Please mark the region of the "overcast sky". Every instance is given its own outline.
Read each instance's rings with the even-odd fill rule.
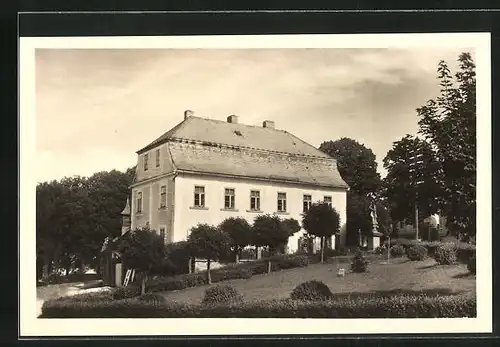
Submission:
[[[238,114],[240,123],[260,125],[263,120],[274,120],[277,128],[286,130],[317,147],[324,141],[350,137],[372,149],[377,157],[379,171],[384,175],[382,160],[393,143],[408,133],[415,134],[417,129],[416,109],[439,92],[436,70],[439,60],[446,60],[455,70],[457,56],[464,50],[326,49],[245,50],[171,49],[144,50],[36,49],[36,127],[37,181],[44,181],[75,175],[88,176],[97,171],[114,169],[123,170],[136,164],[135,152],[183,120],[183,110],[192,109],[198,117],[225,120],[229,114]]]

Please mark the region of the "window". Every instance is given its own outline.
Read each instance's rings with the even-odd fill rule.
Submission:
[[[226,187],[225,191],[224,200],[224,208],[227,209],[234,209],[235,207],[235,190],[233,189],[227,189]]]
[[[144,157],[144,171],[147,171],[148,169],[148,154],[145,154]]]
[[[331,208],[332,204],[332,197],[330,196],[324,196],[324,203],[327,203]]]
[[[251,191],[250,198],[250,209],[254,211],[259,211],[260,209],[260,192],[258,191]]]
[[[165,242],[166,230],[166,228],[162,226],[163,227],[158,228],[160,229],[160,236],[163,241],[164,242]]]
[[[157,149],[156,152],[156,167],[159,167],[160,165],[160,149]]]
[[[164,185],[163,184],[160,188],[160,208],[166,208],[166,186]]]
[[[195,186],[194,199],[194,206],[197,207],[205,207],[205,188],[201,186]]]
[[[137,192],[137,207],[136,211],[137,213],[141,213],[142,211],[142,192]]]
[[[303,212],[306,213],[310,208],[312,203],[312,199],[311,195],[303,195]]]
[[[277,211],[280,212],[286,212],[286,193],[278,193],[277,202]]]

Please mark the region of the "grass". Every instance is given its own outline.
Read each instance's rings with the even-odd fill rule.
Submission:
[[[248,301],[287,298],[296,285],[309,280],[320,280],[329,286],[334,295],[353,295],[365,293],[385,293],[389,294],[397,292],[425,292],[431,294],[454,294],[475,295],[476,282],[475,277],[466,275],[468,272],[466,264],[459,264],[451,266],[433,266],[436,262],[432,259],[427,259],[423,261],[409,261],[403,257],[399,259],[391,259],[391,264],[380,264],[386,259],[378,260],[372,260],[367,273],[350,273],[343,277],[337,277],[337,269],[342,268],[348,270],[349,264],[342,263],[312,264],[305,268],[298,268],[276,272],[270,274],[256,275],[249,279],[244,279],[225,281],[224,284],[231,284]],[[187,303],[200,303],[208,286],[207,285],[176,291],[162,293],[168,301]]]

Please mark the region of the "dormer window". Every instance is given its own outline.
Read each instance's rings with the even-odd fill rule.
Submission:
[[[144,157],[143,161],[144,167],[144,171],[147,171],[148,169],[148,154],[145,154]]]

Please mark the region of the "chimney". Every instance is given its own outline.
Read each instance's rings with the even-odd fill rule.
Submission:
[[[238,124],[238,116],[234,115],[231,115],[227,117],[227,122],[229,123]]]
[[[267,120],[263,122],[263,127],[266,128],[274,129],[275,128],[275,124],[274,121],[271,121]]]
[[[194,112],[190,110],[186,110],[184,113],[184,120],[185,120],[190,117],[194,115]]]

